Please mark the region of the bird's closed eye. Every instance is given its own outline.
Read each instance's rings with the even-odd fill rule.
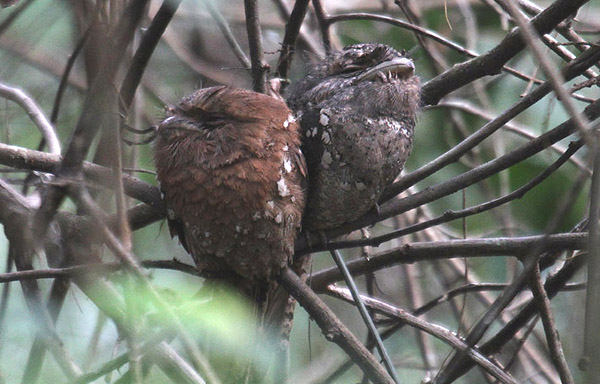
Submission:
[[[219,114],[213,113],[208,114],[204,113],[197,119],[201,122],[203,129],[211,129],[211,130],[223,125],[227,123],[227,117],[223,115]]]

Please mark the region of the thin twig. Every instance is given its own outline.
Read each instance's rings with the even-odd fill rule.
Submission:
[[[494,120],[497,116],[492,113],[472,104],[465,100],[457,100],[449,99],[428,108],[451,108],[461,110],[473,115],[480,117],[489,121]],[[529,140],[534,139],[536,135],[530,132],[528,128],[525,126],[516,122],[508,122],[502,126],[502,129]],[[570,157],[568,161],[572,163],[581,171],[591,176],[591,171],[583,161],[575,157]],[[563,154],[568,150],[556,143],[549,148],[559,155]]]
[[[435,104],[443,97],[455,90],[475,80],[488,75],[496,75],[507,62],[526,47],[525,42],[521,39],[519,27],[507,34],[503,40],[490,51],[478,57],[454,66],[442,74],[424,84],[422,98],[423,105]],[[533,18],[530,24],[541,34],[548,33],[560,22],[572,14],[589,0],[557,0],[537,16]]]
[[[422,307],[424,291],[418,280],[419,270],[420,265],[403,264],[402,267],[406,280],[405,289],[408,300],[411,309]],[[425,334],[415,329],[415,338],[419,349],[425,372],[425,380],[431,380],[432,374],[434,370],[437,366],[435,349],[430,338],[427,338]]]
[[[379,354],[382,359],[388,373],[395,383],[399,384],[400,382],[390,357],[382,341],[377,329],[362,300],[357,287],[352,276],[348,270],[341,254],[337,249],[330,252],[335,262],[351,292],[360,314],[364,321],[371,336],[374,340]]]
[[[87,264],[61,268],[54,268],[33,270],[10,272],[0,274],[0,283],[5,283],[15,281],[37,279],[55,279],[60,277],[71,278],[78,275],[87,274],[96,274],[103,275],[123,270],[124,267],[122,263],[114,262],[116,263],[99,263]],[[174,260],[149,260],[142,262],[142,266],[146,268],[173,270],[199,277],[203,277],[202,273],[193,266]]]
[[[39,130],[47,144],[49,152],[53,154],[61,154],[61,149],[60,144],[55,129],[45,115],[41,108],[35,103],[33,99],[20,89],[16,88],[0,83],[0,96],[16,103],[23,108]]]
[[[574,384],[574,381],[565,358],[555,321],[549,297],[544,289],[539,264],[536,263],[530,281],[530,286],[540,313],[544,329],[552,360],[561,378],[562,384]]]
[[[312,0],[313,5],[315,13],[319,26],[321,30],[321,36],[323,44],[326,54],[329,54],[332,48],[330,32],[330,23],[327,22],[328,16],[320,0]]]
[[[362,296],[362,300],[372,308],[385,314],[398,319],[447,343],[455,349],[465,353],[477,364],[482,367],[485,371],[492,375],[503,383],[518,383],[510,374],[503,371],[503,369],[495,364],[474,348],[470,347],[453,332],[436,324],[429,323],[399,308],[379,300],[364,296]],[[346,300],[356,303],[352,297],[348,289],[340,288],[335,286],[331,286],[327,289],[335,293]]]
[[[315,293],[296,275],[289,269],[283,270],[278,278],[278,282],[293,296],[297,299],[300,304],[318,324],[327,340],[331,341],[339,345],[370,378],[374,383],[395,383],[388,374],[385,369],[351,332],[347,328]]]
[[[240,62],[245,69],[251,69],[251,63],[243,51],[236,39],[227,22],[224,18],[220,11],[214,3],[213,0],[206,0],[205,3],[208,10],[211,15],[224,36],[233,52]]]
[[[584,115],[580,114],[576,108],[566,88],[564,86],[565,80],[555,64],[551,63],[545,54],[542,43],[539,40],[539,36],[525,17],[511,0],[497,0],[509,13],[519,27],[519,32],[533,53],[556,93],[582,136],[588,144],[593,144],[593,139],[590,133],[589,123]]]
[[[84,47],[89,37],[96,25],[98,13],[96,13],[93,19],[88,27],[77,43],[72,53],[69,57],[62,75],[60,79],[59,86],[56,93],[50,118],[50,120],[54,125],[57,122],[61,104],[64,93],[69,82],[70,75],[76,61]]]
[[[488,355],[498,352],[502,347],[514,337],[533,316],[537,315],[537,307],[536,303],[530,300],[517,315],[513,316],[512,320],[479,348],[483,354]],[[576,257],[571,259],[563,266],[559,272],[547,279],[544,287],[549,297],[553,298],[562,288],[586,263],[586,257],[580,254]],[[462,366],[458,367],[453,377],[457,377],[467,372],[473,365],[469,362]]]
[[[150,25],[143,35],[141,42],[134,55],[120,89],[120,94],[122,105],[127,111],[131,104],[137,88],[140,82],[149,61],[160,39],[170,22],[178,8],[182,0],[164,0],[163,3],[153,19]]]
[[[286,26],[285,33],[282,44],[281,51],[278,61],[276,75],[285,79],[287,79],[289,70],[293,56],[295,47],[300,31],[303,22],[307,11],[310,0],[297,0],[295,3]]]

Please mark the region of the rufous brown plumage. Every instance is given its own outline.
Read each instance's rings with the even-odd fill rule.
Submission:
[[[299,128],[291,112],[282,100],[250,91],[220,86],[199,90],[168,109],[167,116],[158,127],[155,149],[157,176],[165,200],[170,228],[193,258],[199,271],[217,276],[243,292],[258,308],[258,315],[266,327],[281,333],[284,340],[289,332],[294,301],[273,281],[281,270],[291,265],[295,239],[299,231],[305,199],[304,192],[306,169],[300,146]]]

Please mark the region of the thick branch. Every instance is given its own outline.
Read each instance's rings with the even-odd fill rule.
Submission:
[[[485,76],[498,74],[506,63],[525,48],[525,44],[521,37],[519,29],[515,28],[494,48],[489,52],[474,59],[458,64],[426,83],[422,89],[422,99],[423,105],[435,104],[444,96],[459,88]],[[587,0],[557,0],[529,22],[539,34],[549,33],[556,25],[576,12]]]
[[[252,67],[253,87],[256,92],[265,93],[266,89],[266,75],[269,68],[268,64],[264,61],[264,54],[262,44],[262,37],[257,0],[244,0],[246,21],[246,26],[248,37],[250,51],[250,55]]]
[[[550,250],[554,251],[567,250],[581,250],[587,247],[588,236],[584,233],[567,233],[546,236],[542,235],[528,237],[472,239],[411,243],[374,255],[369,260],[361,258],[346,263],[353,276],[371,271],[375,271],[399,263],[411,263],[424,260],[437,260],[458,257],[513,256],[517,256],[529,250],[544,239],[541,250]],[[311,277],[311,285],[316,292],[322,292],[329,284],[342,279],[341,272],[336,268],[330,268],[316,273]]]
[[[15,168],[22,169],[35,170],[50,173],[56,173],[61,161],[61,157],[43,152],[0,143],[0,163]],[[159,192],[158,188],[132,176],[124,174],[123,180],[125,191],[128,195],[145,203],[161,211],[164,211],[164,205]],[[97,183],[107,188],[112,188],[113,184],[113,178],[111,169],[87,162],[83,162],[83,169],[84,175],[92,181]]]

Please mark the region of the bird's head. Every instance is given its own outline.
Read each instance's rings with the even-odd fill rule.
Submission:
[[[288,104],[293,110],[300,111],[313,107],[342,108],[347,107],[358,113],[368,116],[376,116],[391,115],[398,118],[402,115],[413,119],[419,109],[420,91],[420,80],[415,74],[415,66],[412,60],[403,52],[383,44],[365,43],[346,46],[340,51],[332,52],[310,70],[306,77],[294,85],[290,90]]]
[[[339,77],[352,79],[354,84],[367,81],[380,82],[395,82],[402,79],[406,79],[413,76],[415,68],[412,60],[406,56],[404,52],[400,52],[386,45],[380,44],[367,43],[365,44],[356,44],[345,47],[342,51],[334,53],[325,60],[322,66],[318,69],[323,77]]]
[[[284,102],[273,97],[242,89],[231,88],[224,86],[213,87],[201,89],[184,98],[178,104],[167,107],[166,117],[157,129],[164,134],[170,131],[188,131],[189,133],[202,131],[206,134],[214,129],[227,127],[234,125],[238,127],[251,126],[258,126],[262,123],[267,123],[272,120],[285,120],[289,114],[289,110],[285,106]]]

